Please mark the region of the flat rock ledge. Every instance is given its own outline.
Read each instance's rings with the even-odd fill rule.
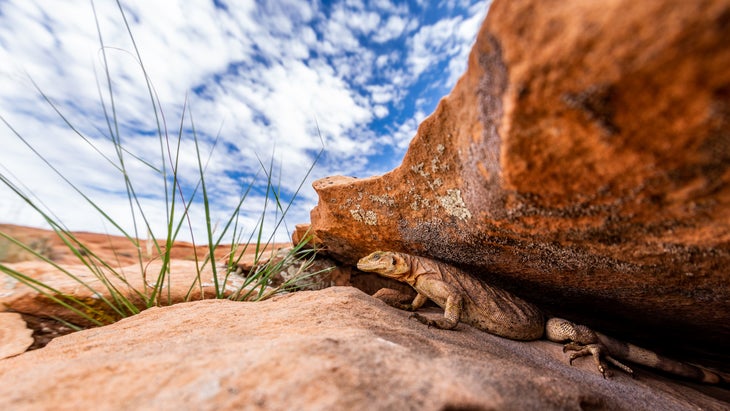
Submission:
[[[207,300],[151,309],[108,326],[87,330],[56,338],[47,347],[0,361],[0,396],[5,409],[21,410],[54,409],[58,410],[97,409],[218,410],[239,409],[397,409],[401,410],[506,409],[720,410],[730,408],[726,389],[689,384],[640,370],[636,379],[617,373],[610,379],[601,378],[588,359],[577,360],[571,368],[559,345],[545,341],[516,342],[487,334],[462,324],[454,332],[429,328],[356,289],[348,287],[335,287],[317,291],[299,292],[256,303]]]

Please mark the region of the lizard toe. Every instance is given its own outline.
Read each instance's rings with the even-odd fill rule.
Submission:
[[[571,351],[575,351],[569,355],[569,364],[572,365],[574,360],[578,358],[590,355],[593,359],[596,368],[604,378],[612,377],[612,374],[609,368],[608,363],[632,376],[634,376],[633,370],[629,367],[614,358],[610,355],[606,353],[605,347],[600,344],[591,344],[583,345],[572,342],[564,345],[563,352]]]
[[[563,353],[565,353],[568,351],[576,351],[580,352],[584,350],[585,346],[581,344],[572,341],[567,343],[563,346]],[[586,353],[577,356],[589,355],[587,351]]]
[[[590,353],[587,348],[583,348],[585,349],[575,350],[576,352],[571,353],[569,357],[569,364],[572,365],[572,364],[575,359],[590,355]]]
[[[414,312],[410,314],[409,319],[415,319],[424,324],[430,326],[431,324],[430,325],[431,320],[422,315]]]
[[[622,363],[611,356],[606,354],[605,359],[612,364],[612,365],[628,374],[633,378],[634,378],[634,374],[633,369]]]

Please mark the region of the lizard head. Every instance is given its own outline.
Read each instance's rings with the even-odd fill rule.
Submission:
[[[410,272],[410,267],[407,261],[399,253],[382,251],[377,251],[367,256],[360,259],[357,264],[358,269],[368,272],[374,272],[383,276],[396,279],[400,279],[406,273]]]

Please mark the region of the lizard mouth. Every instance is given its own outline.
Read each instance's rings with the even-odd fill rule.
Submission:
[[[365,259],[361,259],[357,264],[357,268],[363,271],[369,272],[376,271],[386,270],[387,266],[383,264],[379,264],[378,262],[372,262],[362,261]]]
[[[394,270],[396,261],[393,256],[389,256],[383,253],[376,252],[360,259],[357,264],[357,268],[363,271],[370,272],[376,272],[380,274],[386,274]]]

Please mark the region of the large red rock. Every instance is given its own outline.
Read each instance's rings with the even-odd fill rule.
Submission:
[[[726,393],[717,387],[698,387],[643,371],[634,379],[618,372],[610,379],[601,378],[590,359],[575,360],[575,367],[569,366],[560,345],[546,341],[518,342],[493,336],[462,324],[452,331],[433,329],[351,287],[335,287],[313,292],[300,292],[256,303],[209,300],[152,309],[109,326],[87,330],[54,339],[47,347],[0,361],[0,397],[6,410],[120,410],[154,409],[171,410],[387,410],[456,410],[532,409],[549,410],[607,409],[616,410],[722,410],[728,406]]]
[[[321,200],[311,215],[315,235],[337,259],[350,263],[378,248],[429,256],[467,268],[479,276],[511,290],[549,310],[650,346],[659,346],[675,353],[730,363],[726,348],[730,339],[730,99],[730,3],[723,0],[602,1],[562,0],[495,0],[469,58],[468,69],[452,91],[419,127],[401,166],[382,176],[363,179],[332,177],[314,182]]]

